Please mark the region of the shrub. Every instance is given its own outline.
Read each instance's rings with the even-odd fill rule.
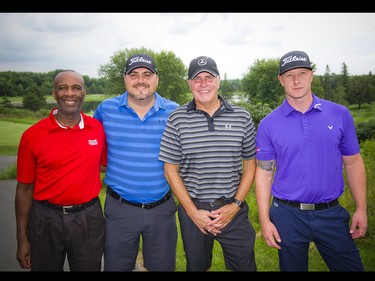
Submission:
[[[363,141],[368,140],[375,139],[375,119],[370,119],[366,122],[362,122],[358,123],[356,127],[358,139],[360,143],[365,142]]]

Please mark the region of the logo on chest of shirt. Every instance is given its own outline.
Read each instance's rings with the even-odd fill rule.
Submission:
[[[91,146],[95,146],[98,145],[98,141],[95,139],[93,140],[88,140],[88,144]]]
[[[231,130],[232,129],[232,125],[228,124],[226,124],[224,125],[226,130]]]

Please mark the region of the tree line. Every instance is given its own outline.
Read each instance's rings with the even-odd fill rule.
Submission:
[[[83,73],[87,94],[102,94],[108,97],[122,94],[125,90],[123,79],[124,66],[128,57],[136,53],[146,53],[153,57],[158,69],[159,78],[158,94],[175,101],[181,105],[192,99],[186,82],[188,69],[178,57],[171,51],[164,51],[158,52],[142,47],[130,49],[122,49],[116,52],[110,58],[108,63],[99,67],[99,78],[91,78]],[[234,94],[242,93],[241,100],[237,102],[251,111],[257,120],[280,104],[284,97],[284,92],[277,78],[279,63],[279,58],[272,59],[257,59],[253,64],[249,65],[248,71],[239,79],[228,80],[224,69],[219,93],[225,98],[230,99]],[[375,99],[375,76],[370,72],[365,75],[350,75],[348,66],[343,62],[340,74],[331,73],[328,64],[324,75],[315,75],[312,85],[313,92],[322,98],[336,102],[346,106],[355,104],[360,108],[365,103],[371,104]],[[22,97],[24,108],[36,111],[46,106],[46,96],[51,94],[54,76],[62,69],[57,69],[46,73],[24,72],[16,72],[10,71],[0,72],[0,95],[3,105],[10,105],[7,97]],[[313,68],[317,67],[313,63]]]

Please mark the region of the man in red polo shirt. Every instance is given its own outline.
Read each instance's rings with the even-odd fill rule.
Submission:
[[[66,70],[57,74],[54,79],[53,96],[57,102],[57,108],[53,109],[48,117],[33,125],[23,133],[19,144],[17,164],[17,185],[15,201],[17,236],[17,259],[21,267],[30,269],[34,271],[63,271],[66,256],[71,271],[100,271],[104,246],[105,220],[98,195],[102,186],[100,175],[100,168],[106,166],[106,142],[104,130],[100,122],[82,112],[82,104],[86,95],[83,78],[80,73],[70,70]]]

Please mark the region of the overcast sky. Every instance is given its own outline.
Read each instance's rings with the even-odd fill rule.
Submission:
[[[340,74],[342,63],[346,63],[350,75],[375,74],[375,13],[0,13],[0,71],[19,71],[48,72],[57,69],[73,69],[91,77],[98,77],[99,67],[110,62],[110,58],[119,50],[145,47],[156,52],[171,51],[187,66],[193,58],[202,55],[211,56],[216,62],[223,79],[225,73],[228,79],[241,78],[254,63],[256,59],[275,59],[292,50],[302,50],[308,53],[310,59],[317,67],[316,75],[324,75],[327,64],[333,73]]]

